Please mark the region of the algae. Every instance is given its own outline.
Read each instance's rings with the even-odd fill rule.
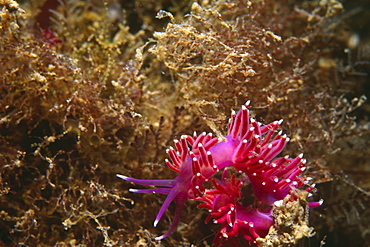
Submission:
[[[251,99],[251,110],[258,121],[267,122],[284,119],[284,129],[291,138],[288,153],[305,152],[309,168],[306,173],[317,185],[315,199],[321,198],[326,201],[320,208],[311,210],[309,217],[302,202],[281,215],[297,214],[299,219],[295,229],[301,229],[301,237],[315,235],[299,241],[281,232],[284,226],[273,228],[282,235],[272,245],[331,246],[370,245],[369,194],[369,103],[365,100],[369,90],[369,35],[361,26],[366,26],[368,7],[364,1],[356,8],[349,3],[332,0],[310,1],[272,0],[238,1],[155,1],[76,1],[66,0],[26,1],[0,0],[0,11],[0,246],[209,246],[217,229],[204,223],[205,213],[196,208],[196,203],[188,203],[177,231],[161,242],[152,240],[167,229],[171,219],[170,214],[154,229],[152,220],[164,199],[127,193],[130,184],[115,178],[116,173],[139,178],[170,178],[174,176],[164,165],[165,151],[175,138],[198,131],[211,131],[222,137],[231,111]]]

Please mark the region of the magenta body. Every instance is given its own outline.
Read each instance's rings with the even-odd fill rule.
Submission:
[[[299,175],[305,170],[305,161],[302,154],[292,159],[287,156],[277,158],[289,140],[287,136],[276,132],[282,121],[276,121],[267,125],[262,125],[249,117],[248,103],[241,108],[237,114],[233,113],[228,126],[228,135],[224,138],[213,138],[211,134],[204,133],[191,136],[185,135],[174,141],[176,150],[172,148],[167,149],[170,160],[165,161],[170,168],[178,173],[177,177],[171,180],[142,180],[130,178],[122,175],[116,175],[127,181],[142,185],[156,186],[159,188],[149,189],[130,189],[131,192],[140,193],[160,193],[168,195],[154,222],[155,227],[172,201],[176,201],[176,209],[173,221],[167,232],[155,240],[160,240],[168,236],[175,228],[179,221],[183,206],[188,199],[192,199],[204,202],[197,207],[209,209],[208,222],[212,217],[215,224],[221,224],[221,228],[215,237],[214,244],[221,244],[230,240],[240,237],[250,242],[255,242],[256,238],[265,236],[273,223],[273,218],[271,213],[274,202],[284,199],[292,189],[298,189],[306,183],[306,178]],[[239,201],[241,194],[241,189],[244,183],[251,183],[255,199],[255,204],[259,207],[242,205]],[[235,174],[229,176],[227,167],[234,167],[237,172],[244,174],[245,179],[236,179]],[[217,172],[222,172],[221,180],[213,178]],[[204,183],[212,184],[213,189],[205,189]],[[309,204],[317,207],[321,202]]]

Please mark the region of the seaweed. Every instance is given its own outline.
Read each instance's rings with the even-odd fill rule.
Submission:
[[[177,231],[163,241],[153,241],[170,223],[166,213],[157,229],[152,226],[152,208],[159,208],[162,200],[152,197],[127,194],[128,184],[115,178],[116,173],[134,177],[163,178],[174,175],[165,170],[165,149],[182,135],[211,130],[223,138],[230,111],[251,100],[250,110],[261,123],[284,119],[284,129],[292,139],[286,153],[304,152],[309,170],[305,173],[317,183],[317,196],[325,200],[324,206],[309,214],[310,225],[317,234],[299,244],[343,246],[345,237],[359,245],[370,245],[367,205],[369,200],[369,103],[365,100],[369,90],[369,37],[362,24],[368,22],[366,2],[354,7],[349,2],[329,1],[256,0],[180,2],[172,1],[71,1],[67,0],[25,1],[1,0],[0,8],[0,245],[93,246],[173,246],[186,245],[209,246],[217,229],[204,223],[205,213],[187,206]],[[306,236],[313,234],[306,229]]]

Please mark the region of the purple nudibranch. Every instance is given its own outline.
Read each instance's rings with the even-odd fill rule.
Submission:
[[[130,189],[129,192],[140,193],[157,193],[166,194],[167,196],[154,221],[154,226],[156,226],[172,201],[176,201],[176,208],[174,218],[171,225],[165,234],[154,239],[160,240],[170,235],[177,225],[185,202],[189,199],[193,199],[204,202],[197,207],[209,209],[210,214],[206,221],[214,217],[214,223],[222,225],[214,240],[214,245],[227,241],[232,237],[241,236],[248,241],[253,242],[258,238],[266,236],[269,229],[273,224],[272,207],[274,203],[283,199],[293,190],[297,190],[306,184],[306,191],[311,191],[315,185],[308,185],[309,179],[300,175],[306,168],[306,161],[301,154],[294,158],[288,156],[276,157],[282,152],[289,140],[288,136],[277,131],[283,120],[275,121],[265,126],[249,117],[249,100],[237,113],[233,112],[228,125],[228,135],[224,138],[218,138],[206,133],[181,136],[180,140],[174,140],[175,149],[171,147],[167,150],[170,160],[165,160],[167,166],[179,174],[176,178],[168,180],[140,180],[117,174],[118,177],[129,182],[146,186],[155,186],[159,188],[143,189]],[[240,203],[241,189],[244,183],[251,184],[256,201],[253,205],[245,206]],[[245,174],[245,179],[237,179],[234,173],[230,178],[228,167],[234,167],[237,172]],[[323,199],[318,202],[310,202],[309,207],[316,207],[322,205]],[[213,178],[219,171],[223,172],[221,180]],[[212,184],[213,189],[205,189],[204,183]]]

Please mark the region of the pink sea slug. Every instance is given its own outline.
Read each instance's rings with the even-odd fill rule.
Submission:
[[[249,117],[248,102],[237,113],[233,112],[228,125],[228,135],[224,138],[215,138],[210,134],[203,133],[199,135],[195,134],[192,136],[184,135],[178,140],[174,140],[176,150],[171,147],[167,151],[171,161],[166,159],[166,165],[179,174],[175,179],[165,180],[144,180],[131,178],[117,174],[118,177],[127,181],[146,186],[155,186],[159,188],[145,189],[130,189],[129,191],[137,193],[159,193],[168,195],[160,209],[154,222],[155,227],[172,201],[176,202],[175,214],[171,225],[165,234],[154,239],[160,240],[170,235],[177,225],[185,202],[190,198],[204,203],[197,207],[208,208],[210,214],[207,221],[213,218],[214,223],[221,224],[221,228],[215,237],[214,244],[217,245],[240,236],[250,242],[254,242],[257,238],[266,236],[269,229],[273,224],[272,209],[274,202],[284,199],[292,190],[300,188],[307,183],[307,178],[299,176],[305,169],[305,161],[302,153],[295,158],[283,157],[277,157],[282,151],[289,140],[287,136],[276,132],[283,120],[263,125]],[[255,198],[255,203],[246,207],[240,203],[241,189],[244,183],[251,184]],[[234,173],[229,179],[227,167],[233,167],[240,173],[245,174],[244,179],[237,179]],[[214,179],[215,174],[222,170],[222,180]],[[322,201],[309,203],[310,207],[320,206]],[[204,183],[212,184],[213,189],[206,189]],[[312,191],[312,185],[305,190]],[[253,205],[261,205],[257,207]]]

